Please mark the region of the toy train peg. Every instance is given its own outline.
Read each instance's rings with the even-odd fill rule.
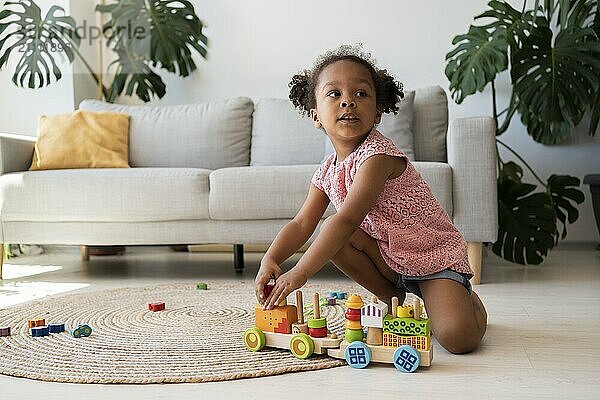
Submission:
[[[412,304],[399,306],[397,297],[392,298],[392,312],[388,315],[388,305],[373,297],[370,304],[365,304],[360,296],[355,294],[348,297],[346,303],[346,327],[344,338],[339,338],[333,333],[327,330],[327,320],[320,315],[320,301],[318,293],[313,294],[313,315],[305,323],[303,313],[304,307],[301,291],[296,291],[296,305],[288,305],[285,300],[271,310],[263,310],[259,303],[255,307],[255,327],[246,330],[243,337],[246,348],[254,353],[265,347],[289,349],[296,358],[305,359],[314,354],[326,354],[331,357],[343,359],[353,368],[364,368],[371,362],[390,363],[403,372],[413,372],[419,367],[430,367],[433,357],[430,337],[429,318],[421,318],[422,308],[418,298]],[[366,338],[363,328],[367,328]]]

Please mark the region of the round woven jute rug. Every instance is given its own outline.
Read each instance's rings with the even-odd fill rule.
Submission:
[[[244,331],[254,325],[254,308],[255,302],[252,282],[208,281],[209,290],[197,290],[194,283],[169,284],[151,287],[115,289],[91,293],[73,294],[0,310],[0,326],[11,326],[13,335],[0,338],[0,374],[47,381],[81,383],[174,383],[219,381],[273,375],[288,372],[322,369],[345,365],[345,361],[323,356],[313,356],[305,360],[296,359],[289,351],[267,348],[255,353],[245,350],[242,337]],[[49,323],[65,323],[66,332],[43,337],[32,337],[27,326],[27,320],[43,318]],[[344,325],[343,306],[321,306],[321,314],[327,318],[329,329],[339,335],[343,334]],[[303,288],[305,306],[309,306],[315,290],[326,296],[329,290],[341,290],[322,286],[308,285]],[[90,337],[73,338],[67,330],[79,324],[87,324],[94,330]],[[148,303],[165,302],[165,310],[157,312],[148,311]],[[349,284],[347,291],[358,288]],[[290,304],[294,296],[289,296]]]

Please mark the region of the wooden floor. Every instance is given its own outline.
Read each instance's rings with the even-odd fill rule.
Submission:
[[[46,399],[96,398],[161,399],[171,398],[218,399],[266,399],[270,398],[299,399],[333,398],[338,399],[467,399],[600,399],[600,252],[591,244],[567,245],[555,250],[543,266],[527,268],[508,264],[489,254],[485,258],[481,285],[476,288],[489,311],[489,328],[480,349],[472,354],[459,356],[448,354],[435,343],[435,357],[431,367],[412,374],[401,374],[389,365],[371,366],[364,370],[354,370],[348,367],[218,383],[158,385],[87,385],[50,383],[0,376],[0,397],[8,399],[35,398],[42,396]],[[88,266],[80,261],[78,248],[55,249],[50,255],[13,258],[5,267],[6,280],[0,283],[0,308],[46,296],[57,296],[71,290],[92,291],[101,289],[213,278],[253,281],[261,254],[248,254],[246,272],[240,276],[234,275],[231,254],[174,253],[167,248],[147,248],[128,248],[126,255],[91,260]],[[313,279],[339,280],[341,289],[346,278],[328,266]]]

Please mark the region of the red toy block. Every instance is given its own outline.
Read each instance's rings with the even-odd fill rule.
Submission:
[[[272,291],[274,287],[274,284],[265,284],[263,288],[263,292],[264,292],[265,299],[268,298]]]
[[[149,303],[148,306],[149,310],[154,311],[152,312],[160,311],[165,309],[165,303],[163,302],[159,302],[155,303]]]
[[[351,321],[360,321],[361,319],[361,310],[359,309],[354,309],[348,308],[345,313],[345,318]]]
[[[321,328],[309,328],[309,336],[317,338],[320,338],[327,337],[327,328],[325,327]]]

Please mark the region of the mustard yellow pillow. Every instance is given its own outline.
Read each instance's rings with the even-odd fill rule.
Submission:
[[[129,116],[125,114],[106,112],[77,111],[73,113],[50,116],[41,116],[39,120],[37,140],[30,170],[66,169],[71,168],[128,168],[128,142]]]

